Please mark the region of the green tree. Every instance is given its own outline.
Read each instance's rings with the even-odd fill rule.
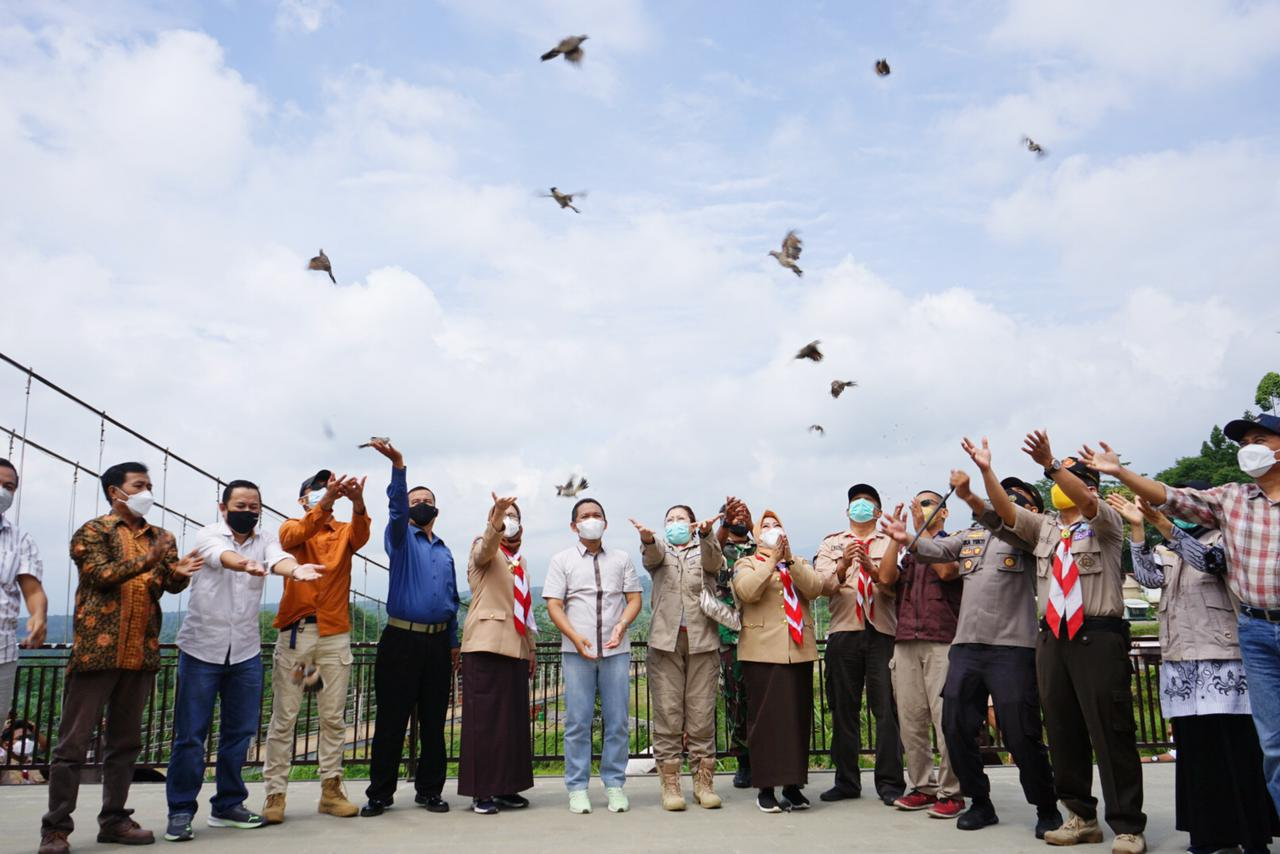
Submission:
[[[1204,480],[1215,486],[1232,482],[1245,482],[1249,479],[1240,471],[1237,462],[1237,449],[1234,443],[1227,439],[1220,427],[1214,425],[1207,441],[1202,444],[1199,456],[1179,458],[1173,466],[1157,474],[1156,479],[1164,483],[1177,483],[1192,480]]]
[[[1255,396],[1255,405],[1274,414],[1280,414],[1280,373],[1274,372],[1269,372],[1263,376],[1258,385]]]

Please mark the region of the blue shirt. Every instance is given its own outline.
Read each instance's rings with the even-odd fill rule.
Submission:
[[[406,469],[393,467],[387,493],[389,501],[389,518],[384,537],[385,549],[389,558],[390,578],[387,606],[388,616],[403,620],[428,624],[449,623],[448,633],[452,647],[459,647],[457,614],[460,602],[455,578],[454,559],[449,549],[439,537],[431,537],[409,522]]]

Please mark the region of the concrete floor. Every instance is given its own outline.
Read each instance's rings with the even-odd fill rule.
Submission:
[[[1023,800],[1014,768],[990,769],[1000,824],[977,832],[958,832],[953,823],[887,808],[874,799],[822,805],[816,795],[831,784],[830,773],[812,773],[806,790],[816,807],[800,813],[769,815],[756,810],[752,792],[732,789],[729,776],[717,778],[717,789],[727,799],[723,809],[710,811],[692,807],[684,813],[664,813],[658,805],[656,778],[630,778],[627,787],[633,810],[625,814],[608,814],[599,780],[592,780],[593,814],[582,816],[569,814],[562,778],[540,778],[528,796],[533,803],[529,811],[488,816],[471,814],[450,780],[444,793],[454,809],[447,815],[431,814],[414,806],[412,784],[402,785],[394,808],[377,819],[337,819],[315,813],[319,783],[301,782],[290,786],[288,819],[283,825],[250,831],[207,828],[207,785],[195,825],[196,839],[174,850],[187,854],[216,851],[322,854],[329,851],[350,854],[432,850],[465,853],[539,854],[543,852],[632,852],[641,850],[691,852],[806,852],[1044,852],[1049,847],[1033,838],[1034,812]],[[41,786],[0,788],[0,852],[33,852],[38,845],[39,818],[46,806],[46,789]],[[1168,853],[1186,849],[1186,836],[1173,828],[1173,766],[1144,764],[1149,849]],[[71,836],[73,852],[121,852],[120,846],[97,845],[95,815],[101,792],[97,785],[85,785],[79,794],[78,831]],[[163,784],[136,784],[130,799],[140,824],[155,831],[161,848],[175,845],[162,840],[166,812]],[[250,784],[250,808],[261,809],[262,784]],[[347,791],[353,801],[363,802],[363,781],[352,780]],[[1110,850],[1110,831],[1104,844],[1080,848],[1081,854],[1104,854]]]

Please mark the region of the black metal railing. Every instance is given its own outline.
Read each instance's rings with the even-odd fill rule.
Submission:
[[[24,653],[17,674],[14,705],[15,719],[29,721],[38,744],[37,768],[42,766],[56,742],[68,646],[58,645]],[[558,642],[541,643],[531,689],[530,734],[534,762],[551,763],[563,761],[563,680]],[[348,692],[345,755],[349,766],[369,763],[376,707],[373,676],[376,643],[353,644],[353,664]],[[1169,729],[1160,711],[1158,673],[1160,657],[1158,645],[1137,640],[1131,647],[1135,723],[1140,749],[1159,750],[1171,746]],[[162,664],[143,717],[142,751],[138,763],[141,767],[164,768],[168,763],[177,675],[177,649],[167,644],[162,649]],[[646,644],[632,644],[631,677],[631,757],[647,756],[651,737],[651,708],[645,661]],[[295,765],[317,765],[318,714],[313,696],[305,696],[295,729],[293,751]],[[831,726],[824,683],[824,662],[820,656],[814,675],[815,701],[810,753],[820,764],[828,754]],[[245,764],[260,767],[265,759],[267,731],[271,713],[272,646],[263,646],[264,688],[256,731]],[[460,679],[455,681],[444,735],[450,762],[458,758],[465,693]],[[717,708],[716,741],[719,756],[729,756],[728,732],[722,700]],[[863,753],[874,753],[874,728],[867,703],[862,704]],[[406,761],[410,775],[417,752],[416,722],[411,721],[407,734]],[[217,715],[206,748],[206,764],[215,762]],[[92,740],[87,765],[94,768],[101,763],[97,738]],[[19,768],[19,758],[0,758],[0,771]],[[599,745],[600,725],[597,719],[593,728],[593,742]],[[992,750],[1004,751],[994,732]]]

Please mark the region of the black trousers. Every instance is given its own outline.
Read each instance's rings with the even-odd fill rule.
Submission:
[[[994,704],[1000,734],[1019,769],[1020,781],[1027,801],[1039,808],[1054,808],[1057,801],[1048,751],[1042,740],[1042,727],[1036,679],[1036,652],[1032,648],[970,643],[954,644],[949,651],[949,669],[943,692],[943,732],[952,768],[960,781],[962,794],[976,800],[989,800],[990,787],[977,734],[986,723],[989,697]]]
[[[1175,804],[1176,828],[1189,833],[1191,846],[1210,850],[1231,849],[1240,844],[1246,851],[1266,850],[1274,835],[1280,835],[1280,821],[1266,786],[1261,751],[1252,717],[1246,714],[1212,714],[1170,718],[1178,752],[1175,776]]]
[[[833,728],[831,756],[835,769],[835,788],[850,794],[861,794],[860,768],[862,699],[865,685],[867,701],[875,721],[876,754],[874,778],[877,795],[899,797],[905,792],[900,734],[889,665],[893,655],[895,639],[870,627],[862,631],[842,631],[828,636],[825,655],[825,679],[828,705],[831,711]]]
[[[365,793],[370,799],[392,801],[397,787],[406,731],[412,713],[417,710],[419,730],[419,753],[414,785],[418,795],[440,795],[446,778],[446,752],[444,744],[444,725],[453,680],[449,633],[425,634],[388,626],[380,637],[375,664],[375,691],[377,707],[371,754],[370,781]]]
[[[1040,629],[1037,650],[1037,674],[1056,786],[1060,799],[1070,810],[1088,821],[1097,818],[1097,799],[1092,796],[1093,758],[1095,753],[1105,806],[1105,821],[1115,833],[1143,833],[1147,819],[1142,810],[1143,796],[1142,773],[1137,749],[1131,690],[1132,667],[1129,658],[1129,639],[1126,625],[1116,630],[1091,626],[1088,619],[1074,640],[1055,637],[1047,628]]]

